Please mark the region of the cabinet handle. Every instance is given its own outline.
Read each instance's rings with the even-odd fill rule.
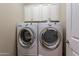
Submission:
[[[66,43],[69,44],[69,40],[66,40]]]

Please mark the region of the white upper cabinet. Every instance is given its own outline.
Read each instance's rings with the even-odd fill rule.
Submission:
[[[40,9],[39,5],[32,5],[32,15],[33,21],[37,21],[40,20],[40,12],[41,14]]]
[[[24,8],[24,20],[26,20],[30,21],[32,18],[32,6],[28,5],[25,5]]]
[[[24,4],[24,17],[25,21],[32,21],[30,20],[35,21],[40,21],[53,20],[59,20],[59,4],[55,3],[51,4]]]
[[[59,20],[59,4],[52,4],[48,7],[50,7],[49,10],[49,16],[50,20]]]
[[[46,20],[48,20],[49,16],[49,5],[47,4],[43,4],[41,7],[41,21]]]

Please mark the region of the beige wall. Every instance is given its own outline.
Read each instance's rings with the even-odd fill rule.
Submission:
[[[23,5],[21,4],[14,4],[10,3],[12,4],[0,4],[0,55],[15,55],[16,49],[15,50],[16,45],[15,47],[16,42],[15,44],[16,40],[15,37],[16,23],[23,21]]]
[[[64,25],[63,25],[66,29],[65,25],[66,27],[65,23],[66,25],[66,3],[61,3],[60,6],[60,18]]]
[[[12,4],[0,4],[0,55],[11,55],[15,55],[16,51],[16,47],[15,49],[16,45],[15,41],[16,42],[15,36],[16,32],[15,33],[16,27],[16,23],[22,22],[23,20],[23,4],[14,4],[10,3]],[[65,19],[66,21],[65,12],[65,7],[66,9],[65,4],[61,4],[60,9],[60,18],[63,23],[64,31],[64,38],[65,36],[65,21],[66,23]],[[9,54],[7,54],[7,53],[8,53]]]
[[[65,53],[63,53],[65,56],[66,50],[66,46],[65,48],[66,44],[65,46],[66,34],[66,3],[61,3],[60,6],[60,20],[62,21],[63,29],[63,38],[64,42],[63,45],[64,49],[63,47]]]

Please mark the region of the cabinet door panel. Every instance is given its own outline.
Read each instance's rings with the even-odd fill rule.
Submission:
[[[49,18],[50,16],[51,20],[59,20],[59,4],[51,4],[50,7],[49,14],[50,12]]]
[[[40,9],[39,5],[33,5],[32,10],[33,15],[32,13],[33,22],[34,21],[39,21],[40,19]]]
[[[24,9],[24,20],[27,21],[31,21],[32,15],[32,6],[28,5],[26,6],[25,4]]]
[[[70,47],[79,54],[79,39],[77,39],[73,37],[70,41]]]
[[[67,6],[68,8],[67,8],[67,12],[68,14],[67,15],[68,18],[67,18],[67,38],[69,40],[70,47],[69,48],[71,47],[73,51],[74,50],[75,52],[72,53],[76,55],[78,54],[79,55],[79,4],[76,3],[70,4],[70,7]],[[66,50],[66,52],[69,52]],[[66,47],[68,47],[66,46]],[[77,52],[75,53],[75,52]],[[76,54],[76,53],[78,53]]]
[[[72,5],[71,12],[72,12],[71,15],[72,13],[71,18],[71,34],[70,41],[70,45],[74,51],[77,51],[75,52],[79,53],[79,4],[77,4],[73,3]]]
[[[72,6],[72,36],[74,36],[78,38],[79,38],[79,4],[77,4],[73,3]]]
[[[48,20],[49,16],[49,7],[46,3],[46,5],[42,5],[41,10],[41,19],[44,20]]]

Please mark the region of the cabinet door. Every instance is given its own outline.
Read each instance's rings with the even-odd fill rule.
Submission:
[[[49,9],[49,14],[50,12],[49,17],[51,20],[59,20],[59,4],[55,3],[57,4],[52,4],[48,7],[51,7]]]
[[[32,6],[32,15],[33,21],[40,21],[40,6],[35,4],[35,5]]]
[[[32,6],[30,5],[24,5],[24,20],[27,21],[31,21],[32,17]]]
[[[79,4],[75,3],[73,3],[72,6],[72,36],[76,38],[77,39],[79,39]]]
[[[67,40],[69,40],[69,44],[70,46],[74,51],[77,52],[78,55],[79,55],[79,4],[78,3],[73,3],[73,4],[71,4],[71,6],[67,8],[70,9],[71,11],[68,12],[69,14],[66,14],[69,15],[68,17],[69,19],[67,20],[67,23],[66,23],[67,24]],[[68,50],[66,50],[66,53],[68,53]],[[68,48],[66,47],[66,48]],[[70,15],[69,14],[70,14]]]
[[[66,48],[67,52],[66,55],[69,56],[78,56],[78,54],[72,50],[72,49],[69,44],[66,43],[66,46],[67,50]]]
[[[70,24],[67,20],[67,22],[71,27],[70,26],[71,34],[70,32],[67,34],[70,34],[69,41],[70,46],[73,50],[79,54],[79,4],[74,3],[72,4],[71,5],[71,19]],[[68,26],[68,25],[67,24],[67,26]],[[68,27],[68,29],[69,29],[69,28]]]
[[[48,20],[49,16],[49,5],[47,4],[43,4],[41,7],[41,21],[43,21]]]

